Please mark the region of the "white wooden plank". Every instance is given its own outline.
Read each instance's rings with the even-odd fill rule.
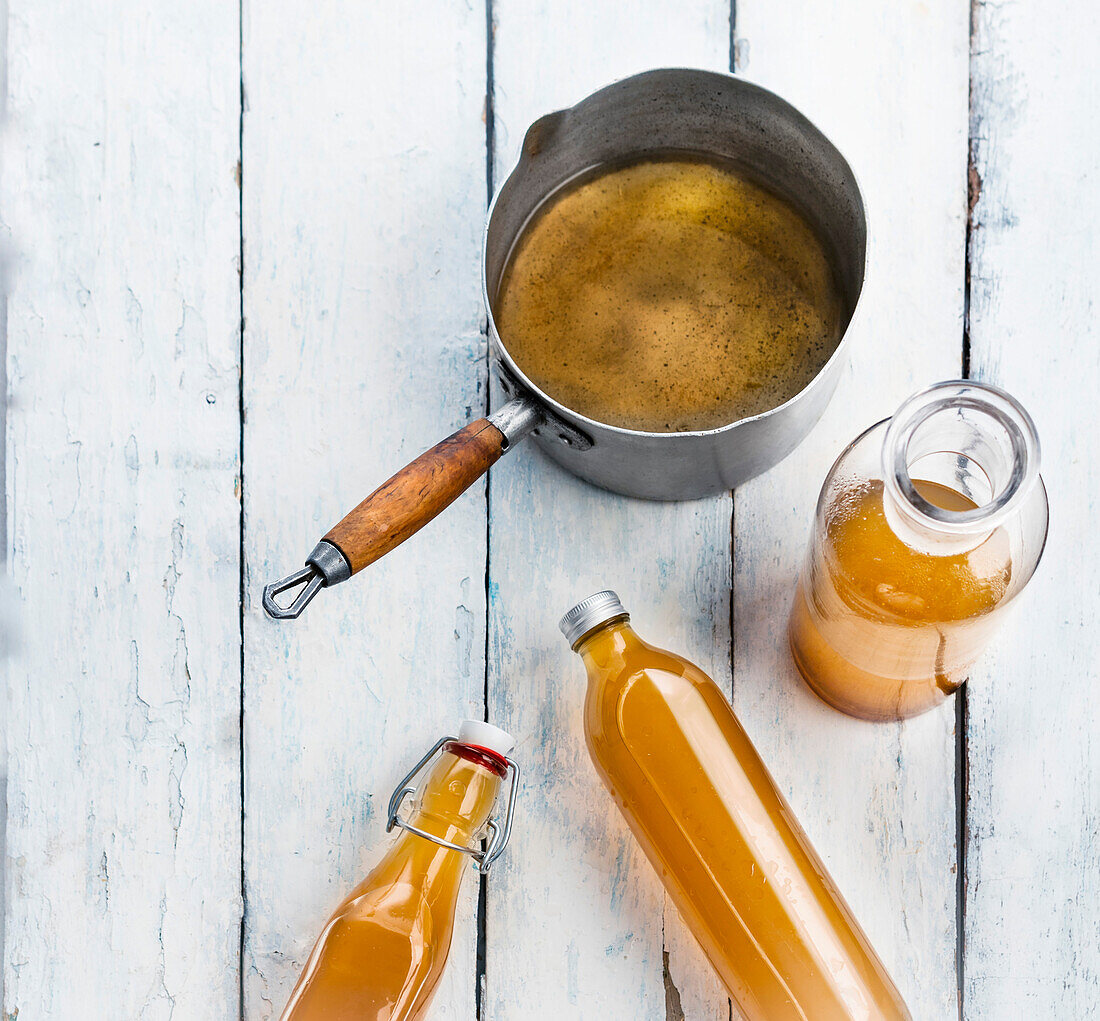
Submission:
[[[363,875],[385,846],[385,805],[395,782],[432,742],[464,716],[483,716],[485,527],[484,486],[465,496],[425,531],[347,584],[323,593],[296,624],[266,620],[259,600],[261,585],[297,567],[318,537],[391,472],[484,409],[486,373],[478,265],[485,204],[485,11],[450,2],[361,4],[350,0],[282,0],[247,5],[244,39],[245,376],[246,402],[245,466],[247,587],[245,696],[246,814],[245,1016],[276,1017],[311,946],[335,903]],[[471,873],[461,905],[451,962],[432,1016],[465,1020],[474,1016],[476,880]]]
[[[1034,416],[1041,436],[1044,476],[1051,499],[1051,529],[1045,558],[1007,628],[968,683],[968,833],[964,975],[965,1017],[978,1021],[1007,1018],[1087,1018],[1100,1014],[1100,827],[1100,718],[1096,621],[1100,598],[1100,548],[1096,541],[1096,494],[1100,485],[1100,439],[1095,408],[1100,382],[1095,296],[1100,220],[1100,137],[1081,123],[1100,101],[1094,58],[1100,15],[1094,3],[1073,2],[1053,12],[1026,5],[984,1],[975,7],[972,74],[973,185],[977,201],[972,213],[970,330],[972,374],[1013,391]]]
[[[9,666],[8,867],[4,1007],[5,1018],[224,1017],[237,1011],[240,898],[239,684],[238,393],[238,21],[235,6],[209,0],[156,8],[130,0],[59,4],[9,0],[9,115],[0,206],[21,258],[8,312],[7,558],[23,609],[23,652]]]
[[[555,621],[576,600],[602,587],[615,587],[634,613],[636,626],[649,639],[689,654],[729,690],[730,497],[677,505],[633,501],[596,490],[566,475],[531,446],[517,451],[493,469],[491,485],[489,719],[515,732],[526,778],[513,841],[489,884],[485,1017],[498,1021],[536,1017],[665,1019],[664,951],[668,957],[669,994],[693,1019],[728,1018],[728,1001],[597,778],[584,747],[580,713],[586,684],[581,664],[562,640]],[[495,0],[494,85],[497,183],[510,168],[528,124],[541,114],[573,103],[615,78],[657,66],[728,67],[729,7],[723,0],[623,5]]]
[[[821,480],[843,446],[920,386],[959,374],[962,330],[967,102],[967,10],[965,4],[777,4],[763,0],[737,0],[738,70],[779,92],[806,112],[846,154],[861,180],[868,209],[872,248],[862,316],[853,337],[851,368],[819,427],[787,462],[737,491],[735,505],[735,708],[905,996],[915,1018],[945,1018],[956,1014],[954,704],[901,726],[852,721],[818,703],[798,679],[786,646],[786,619]]]

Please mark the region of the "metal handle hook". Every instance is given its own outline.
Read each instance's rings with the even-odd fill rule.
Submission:
[[[303,568],[284,578],[265,586],[263,590],[263,608],[274,619],[295,619],[299,616],[321,588],[338,583],[350,577],[350,566],[345,555],[334,543],[322,539],[312,550]],[[276,601],[275,597],[300,585],[302,589],[288,606],[283,606]]]
[[[263,606],[268,615],[276,619],[296,619],[324,584],[324,577],[311,565],[307,565],[293,574],[265,586],[263,590]],[[292,589],[301,585],[301,590],[289,605],[283,607],[276,601],[275,596]]]

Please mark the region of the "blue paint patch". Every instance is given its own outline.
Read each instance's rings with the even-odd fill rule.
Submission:
[[[610,872],[610,905],[613,911],[617,911],[629,886],[629,872],[626,860],[626,845],[621,842]]]
[[[609,958],[617,956],[625,956],[626,949],[628,944],[633,941],[633,932],[628,932],[619,939],[605,947],[605,956]]]

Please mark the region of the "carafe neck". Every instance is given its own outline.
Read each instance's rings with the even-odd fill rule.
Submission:
[[[1039,441],[1032,418],[1014,398],[995,387],[968,381],[953,381],[934,385],[908,399],[890,420],[882,443],[883,509],[891,529],[910,547],[934,554],[948,555],[977,547],[999,526],[1018,513],[1039,478]],[[931,482],[961,496],[964,506],[947,507],[935,502],[919,484]]]

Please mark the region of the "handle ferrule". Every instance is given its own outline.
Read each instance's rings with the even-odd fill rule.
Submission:
[[[522,440],[539,424],[543,417],[541,411],[533,402],[524,397],[516,397],[488,416],[488,420],[500,431],[504,438],[502,452],[506,452],[509,448]]]
[[[317,543],[306,560],[306,564],[315,568],[317,573],[321,575],[325,587],[333,585],[346,580],[351,577],[351,564],[340,548],[331,542],[323,539]]]

